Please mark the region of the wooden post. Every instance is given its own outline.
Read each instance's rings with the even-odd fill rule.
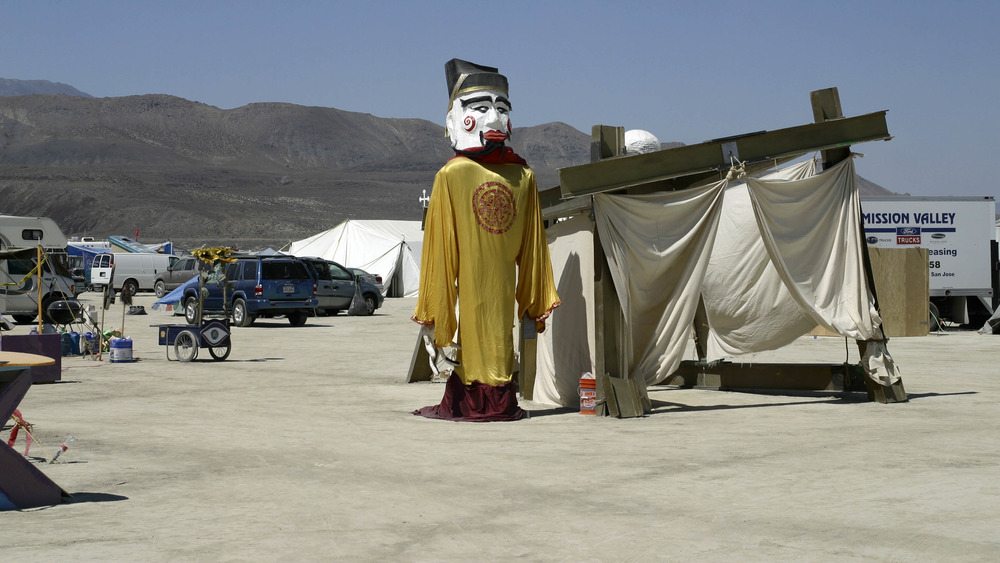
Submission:
[[[617,346],[616,329],[616,320],[621,314],[606,259],[597,229],[595,227],[593,240],[594,268],[595,348],[595,375],[600,376],[608,374],[620,376],[615,363],[620,354]],[[592,162],[622,154],[624,143],[624,127],[619,128],[595,124],[592,129],[591,158]],[[598,390],[598,401],[600,405],[601,397],[600,384]],[[617,142],[620,135],[621,143]]]
[[[840,119],[844,118],[837,87],[810,92],[810,97],[815,123]],[[867,393],[870,400],[882,403],[899,402],[907,400],[901,380],[891,385],[879,385],[866,376],[865,380]],[[867,284],[872,295],[875,308],[879,310],[878,299],[868,247],[863,230],[860,234],[861,238],[862,259],[866,275]],[[851,153],[850,145],[821,151],[823,162],[823,170],[827,169],[850,157]],[[868,343],[864,341],[857,341],[860,354],[864,356]],[[882,339],[888,341],[880,325],[878,329]]]
[[[526,314],[521,320],[520,333],[520,364],[517,376],[517,382],[522,398],[529,401],[533,399],[533,388],[535,383],[537,354],[537,332],[534,320]]]
[[[625,348],[631,344],[624,338],[623,312],[614,285],[606,255],[603,251],[598,230],[594,228],[594,251],[595,367],[597,383],[597,403],[596,414],[600,416],[631,417],[641,416],[651,408],[644,382],[629,379],[628,355]],[[592,129],[591,157],[593,161],[625,155],[624,135],[624,127],[596,125]]]
[[[36,250],[37,287],[37,293],[38,317],[37,330],[40,335],[43,331],[43,319],[42,294],[43,277],[42,254],[42,248],[40,240]]]
[[[820,123],[844,118],[837,87],[810,92],[810,98],[815,122]],[[824,170],[850,157],[851,151],[850,145],[821,151]]]
[[[624,127],[619,127],[600,125],[594,125],[592,129],[591,158],[591,162],[596,162],[603,159],[623,155],[624,153]]]

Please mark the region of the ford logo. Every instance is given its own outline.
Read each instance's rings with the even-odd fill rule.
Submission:
[[[932,238],[937,239],[943,239],[947,236],[943,233],[935,233],[931,235]]]
[[[911,227],[906,227],[904,228],[900,228],[899,230],[899,234],[904,235],[913,235],[918,233],[918,229]]]
[[[878,243],[878,238],[875,236],[871,236],[867,237],[866,241],[869,245],[873,245]]]

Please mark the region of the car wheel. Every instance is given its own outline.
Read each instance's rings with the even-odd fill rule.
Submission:
[[[37,316],[37,314],[17,314],[15,315],[11,315],[14,320],[20,324],[27,324],[33,322]]]
[[[298,311],[294,312],[290,313],[287,316],[291,326],[303,326],[306,322],[308,315],[306,312]]]
[[[185,302],[184,308],[185,314],[185,319],[188,324],[195,324],[198,319],[198,300],[194,297],[189,297]]]
[[[232,311],[232,320],[235,325],[241,327],[249,327],[253,321],[253,317],[248,314],[246,303],[243,299],[239,299],[234,300]]]
[[[132,279],[127,279],[123,284],[122,288],[122,292],[128,291],[129,295],[134,296],[138,293],[138,284],[136,280]]]
[[[162,298],[167,292],[165,287],[165,283],[161,280],[157,280],[154,285],[154,292],[157,298]]]
[[[370,295],[365,295],[364,297],[366,309],[366,315],[370,316],[373,315],[376,309],[376,298]]]

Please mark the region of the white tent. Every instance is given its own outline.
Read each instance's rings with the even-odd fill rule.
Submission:
[[[581,373],[594,371],[595,359],[594,265],[591,248],[600,240],[623,315],[622,351],[631,377],[649,385],[666,382],[679,366],[700,300],[704,305],[708,325],[707,360],[722,359],[781,347],[818,326],[842,336],[868,342],[863,360],[872,378],[886,385],[899,380],[879,331],[880,320],[867,284],[863,262],[859,196],[852,158],[815,176],[811,161],[761,179],[750,178],[739,184],[727,180],[688,190],[634,196],[602,194],[594,196],[594,217],[580,216],[552,226],[547,233],[561,306],[550,318],[551,329],[539,335],[534,397],[536,401],[567,406],[578,403],[577,386]]]
[[[288,251],[295,256],[306,257],[318,257],[335,261],[347,267],[360,268],[368,272],[382,277],[385,295],[396,297],[414,297],[418,292],[423,234],[420,221],[364,220],[347,220],[333,228],[302,240],[292,242]]]

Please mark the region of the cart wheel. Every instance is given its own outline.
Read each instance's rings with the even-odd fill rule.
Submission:
[[[225,360],[230,354],[231,350],[231,344],[227,344],[223,346],[217,346],[209,347],[209,351],[214,360],[219,361]]]
[[[189,362],[197,357],[198,349],[198,342],[193,332],[189,330],[184,330],[177,334],[174,345],[175,354],[179,361],[184,362]]]

